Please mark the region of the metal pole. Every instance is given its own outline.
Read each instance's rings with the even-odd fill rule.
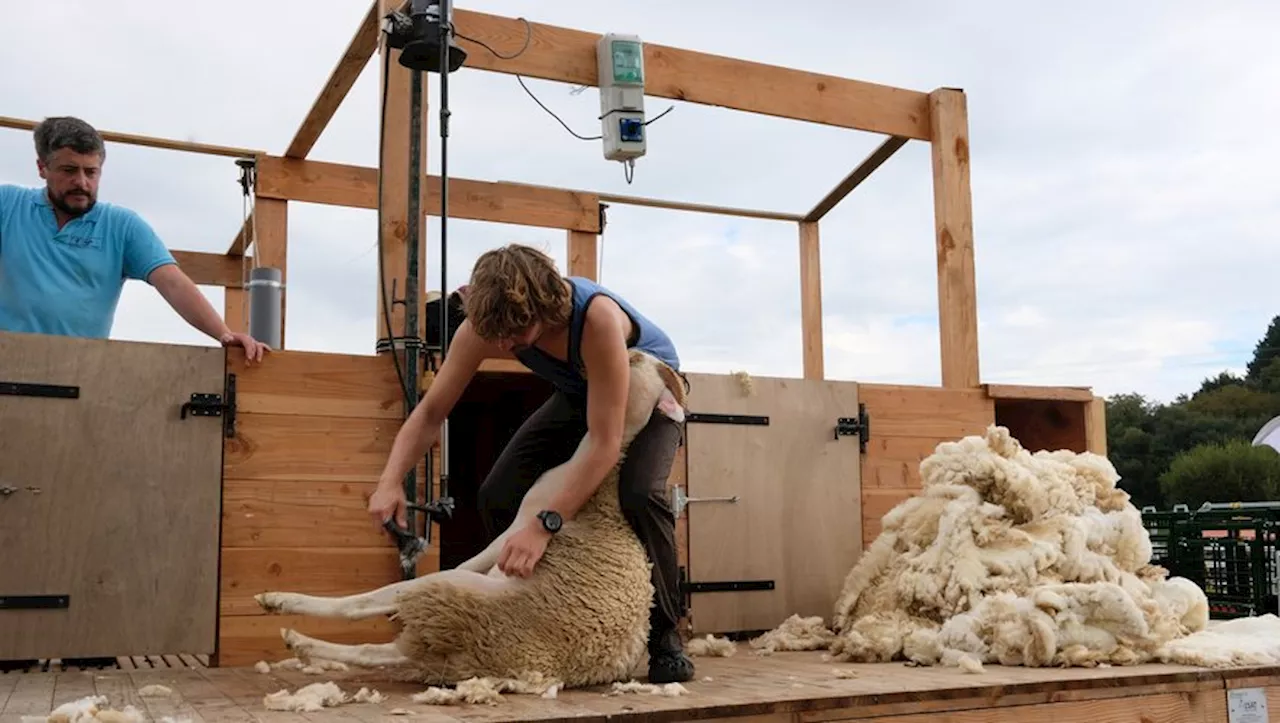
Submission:
[[[250,277],[247,283],[249,302],[249,335],[273,349],[280,349],[282,341],[282,307],[283,275],[280,269],[272,267],[255,267],[250,270]]]
[[[450,112],[448,91],[449,71],[450,33],[452,13],[450,0],[440,0],[438,12],[439,49],[440,119],[441,158],[440,165],[441,188],[440,195],[440,226],[441,302],[439,309],[440,317],[440,355],[442,363],[447,354],[449,339],[448,317],[449,297],[447,273],[447,243],[449,188],[448,163],[448,143]],[[441,501],[449,497],[449,424],[447,418],[442,424],[439,440],[440,448],[440,473]]]
[[[410,74],[409,164],[407,211],[407,240],[406,279],[404,296],[405,314],[403,338],[407,381],[404,408],[406,420],[418,403],[420,391],[419,286],[420,261],[419,246],[421,237],[422,211],[420,202],[421,192],[422,107],[423,95],[422,90],[423,72],[413,69]],[[406,500],[411,505],[417,502],[416,465],[407,472],[404,482]],[[410,506],[405,512],[409,530],[416,531],[416,511]]]

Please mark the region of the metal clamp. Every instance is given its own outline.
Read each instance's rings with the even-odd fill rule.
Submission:
[[[672,504],[675,516],[678,518],[686,507],[691,503],[698,502],[719,502],[736,503],[741,499],[738,495],[719,497],[707,497],[703,498],[693,497],[687,497],[684,492],[682,487],[678,486],[673,486],[672,495]]]

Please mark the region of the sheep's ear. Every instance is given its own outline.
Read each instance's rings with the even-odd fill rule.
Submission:
[[[657,370],[665,385],[673,395],[681,408],[687,407],[686,389],[683,381],[670,366],[660,361],[656,361]]]

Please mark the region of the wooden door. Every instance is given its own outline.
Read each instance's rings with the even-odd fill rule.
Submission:
[[[213,653],[216,640],[222,465],[225,415],[181,413],[194,394],[209,394],[215,404],[228,392],[224,349],[0,333],[0,660]]]
[[[732,375],[690,374],[689,421],[687,428],[687,489],[676,491],[678,502],[684,493],[683,513],[688,516],[688,576],[691,632],[695,634],[763,631],[774,628],[792,614],[821,616],[828,622],[845,577],[861,555],[861,439],[855,428],[860,415],[857,383],[781,378],[751,378],[749,388]]]

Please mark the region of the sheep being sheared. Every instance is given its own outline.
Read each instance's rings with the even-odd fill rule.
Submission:
[[[832,657],[845,661],[876,662],[905,659],[924,664],[971,665],[976,662],[1026,666],[1132,664],[1163,659],[1162,646],[1206,627],[1209,612],[1204,592],[1191,582],[1150,564],[1151,544],[1139,512],[1116,484],[1119,475],[1104,456],[1066,451],[1028,453],[1003,427],[991,426],[985,434],[942,444],[919,465],[924,489],[883,516],[883,531],[847,576],[833,616]]]
[[[648,557],[622,512],[618,496],[619,460],[587,503],[553,536],[530,578],[507,577],[495,565],[506,537],[536,515],[567,481],[566,468],[575,464],[587,441],[585,437],[573,459],[543,474],[525,496],[512,525],[480,554],[455,568],[388,585],[366,593],[336,598],[284,592],[266,592],[255,597],[270,612],[353,619],[389,614],[402,628],[394,642],[383,644],[341,645],[313,639],[291,630],[282,631],[286,644],[299,658],[315,657],[363,667],[385,667],[393,676],[431,685],[450,685],[474,677],[554,680],[569,688],[627,680],[646,649],[653,589]],[[656,412],[682,422],[686,388],[673,370],[650,354],[630,351],[630,378],[621,453]]]

